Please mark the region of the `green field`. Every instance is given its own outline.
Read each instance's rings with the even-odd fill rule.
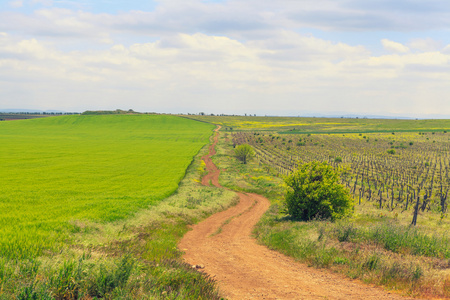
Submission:
[[[217,155],[212,158],[221,170],[220,184],[231,189],[261,193],[270,198],[273,205],[256,228],[255,234],[260,242],[313,266],[328,268],[365,281],[404,291],[413,295],[446,297],[450,295],[449,246],[447,206],[449,151],[448,147],[450,122],[446,120],[381,120],[351,119],[193,116],[201,122],[175,116],[129,114],[65,116],[0,123],[1,161],[0,228],[0,299],[221,299],[215,282],[182,262],[177,243],[191,225],[236,203],[235,194],[230,190],[199,185],[204,169],[201,158],[208,150],[207,143],[215,123],[223,126]],[[347,166],[350,172],[342,180],[355,198],[355,216],[341,222],[316,221],[307,223],[292,220],[284,213],[282,176],[291,171],[299,158],[304,161],[319,160]],[[245,166],[235,159],[233,145],[250,143],[258,155]],[[417,228],[410,228],[414,197],[420,196],[421,206]]]
[[[110,222],[130,217],[138,210],[157,203],[174,192],[193,158],[208,141],[213,125],[171,116],[155,115],[111,115],[107,116],[67,116],[0,123],[0,180],[1,184],[0,203],[0,256],[8,258],[26,258],[60,251],[64,244],[71,244],[72,234],[81,231],[83,221]]]
[[[450,120],[421,120],[373,119],[339,118],[322,118],[300,117],[272,117],[228,116],[195,116],[191,115],[190,118],[221,125],[223,126],[225,131],[266,131],[283,133],[298,134],[331,133],[358,133],[393,132],[414,132],[421,131],[425,132],[450,130]]]

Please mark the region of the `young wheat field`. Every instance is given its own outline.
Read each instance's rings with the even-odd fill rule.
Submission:
[[[210,134],[211,125],[168,116],[114,116],[68,116],[12,122],[4,122],[0,124],[0,139],[2,146],[0,150],[0,181],[2,185],[2,192],[0,196],[0,224],[2,231],[0,238],[0,253],[1,257],[20,258],[39,255],[46,251],[59,251],[63,243],[70,242],[70,233],[76,232],[80,229],[76,221],[84,220],[108,222],[129,217],[139,209],[156,203],[174,192],[192,158],[207,141]]]

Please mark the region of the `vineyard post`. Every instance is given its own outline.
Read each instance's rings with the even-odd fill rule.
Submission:
[[[416,206],[415,204],[413,219],[411,224],[412,226],[416,226],[418,213],[420,200],[420,189],[418,189],[417,193],[417,197]]]
[[[407,195],[406,200],[405,210],[408,210],[408,205],[410,197],[410,193],[408,191]]]
[[[441,182],[440,196],[441,212],[444,214],[446,211],[446,201],[448,193],[448,188],[445,194],[444,196],[443,190],[443,186]]]
[[[379,207],[381,210],[382,206],[382,190],[380,189],[378,193],[380,197],[379,200]]]

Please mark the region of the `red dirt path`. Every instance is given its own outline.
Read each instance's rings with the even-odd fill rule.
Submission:
[[[186,262],[192,265],[200,265],[204,266],[203,272],[208,274],[216,280],[223,295],[229,299],[375,299],[408,299],[381,289],[363,284],[355,280],[351,280],[324,270],[313,269],[297,262],[292,259],[258,244],[251,236],[251,232],[254,226],[270,205],[268,199],[256,194],[236,193],[241,200],[237,205],[225,211],[216,214],[196,225],[186,234],[179,244],[179,248],[185,252],[184,258]],[[208,173],[201,182],[207,185],[211,182],[215,186],[220,188],[218,177],[220,172],[211,160],[211,156],[215,154],[215,145],[218,139],[217,132],[208,155],[203,157]],[[219,234],[217,228],[222,228]]]

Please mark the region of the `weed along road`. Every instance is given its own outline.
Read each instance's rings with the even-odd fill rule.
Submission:
[[[408,299],[398,295],[328,272],[311,268],[296,262],[292,259],[258,244],[251,236],[251,232],[254,226],[270,205],[268,199],[256,194],[237,193],[240,199],[238,204],[225,211],[216,214],[196,225],[186,234],[179,244],[179,248],[185,252],[184,258],[186,262],[200,269],[216,280],[223,295],[229,299],[399,299]],[[218,181],[219,171],[210,159],[215,152],[215,146],[218,140],[218,134],[219,127],[210,148],[210,152],[204,159],[208,173],[202,180],[203,185],[211,183],[221,189]]]

